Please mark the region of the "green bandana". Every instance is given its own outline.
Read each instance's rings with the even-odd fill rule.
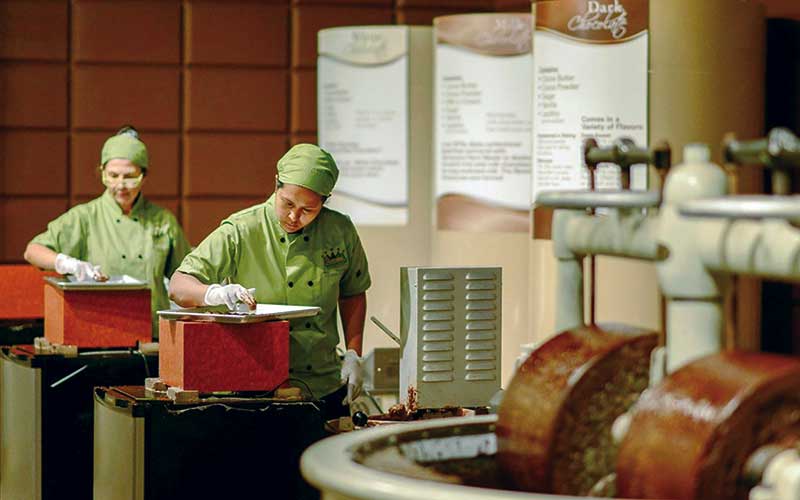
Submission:
[[[298,185],[309,189],[323,196],[330,196],[338,177],[339,171],[332,156],[318,146],[310,144],[298,144],[291,148],[277,163],[278,179],[284,183]]]
[[[145,144],[138,139],[138,135],[135,130],[129,127],[125,127],[115,135],[106,140],[101,151],[101,165],[105,165],[110,159],[126,159],[143,169],[148,168],[148,153]]]

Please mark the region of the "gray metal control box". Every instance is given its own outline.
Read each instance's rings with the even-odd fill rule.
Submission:
[[[388,393],[396,396],[398,392],[399,382],[399,348],[393,347],[379,347],[374,349],[364,357],[364,386],[371,394],[383,394]]]
[[[488,405],[490,398],[500,389],[502,298],[502,269],[498,267],[403,267],[401,271],[401,318],[400,401],[407,404],[411,387],[416,396],[417,406],[421,408],[439,408],[447,406],[475,407]]]

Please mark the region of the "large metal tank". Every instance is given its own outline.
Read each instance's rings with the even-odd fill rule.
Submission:
[[[497,418],[494,414],[486,416],[440,419],[417,423],[391,425],[369,430],[346,433],[320,441],[305,451],[301,461],[301,469],[305,478],[322,492],[322,500],[450,500],[454,498],[461,500],[525,500],[576,499],[581,497],[526,493],[508,490],[494,458],[497,448],[495,430]]]

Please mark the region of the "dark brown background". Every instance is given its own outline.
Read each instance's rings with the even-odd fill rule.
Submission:
[[[227,214],[265,199],[272,188],[276,161],[291,143],[316,140],[316,32],[325,27],[370,24],[429,24],[435,16],[461,12],[530,10],[528,0],[420,0],[170,1],[30,0],[0,2],[0,262],[20,261],[26,242],[68,207],[96,197],[103,189],[95,172],[103,140],[127,122],[136,126],[151,152],[151,166],[145,194],[178,215],[193,245],[199,242]]]
[[[18,262],[28,240],[68,207],[95,197],[103,190],[95,173],[101,142],[125,123],[135,124],[151,151],[152,163],[147,196],[177,213],[192,243],[198,243],[226,214],[264,199],[272,187],[275,161],[290,144],[316,139],[316,31],[330,26],[372,24],[429,24],[435,16],[465,12],[530,10],[528,0],[264,0],[260,1],[98,0],[0,0],[0,262]],[[800,18],[800,3],[795,0],[766,0],[769,15]]]

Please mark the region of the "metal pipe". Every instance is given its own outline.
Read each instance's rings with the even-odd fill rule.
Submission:
[[[380,321],[374,316],[370,316],[370,320],[382,331],[393,340],[400,346],[402,345],[401,339]]]

